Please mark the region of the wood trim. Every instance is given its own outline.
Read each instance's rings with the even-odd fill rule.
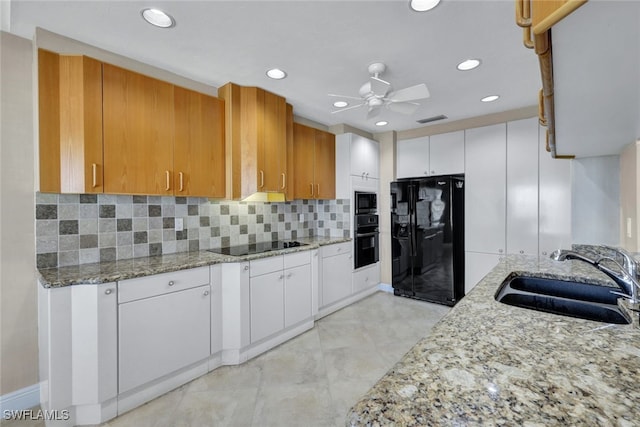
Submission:
[[[285,192],[285,200],[290,201],[294,200],[294,179],[296,166],[294,160],[294,136],[293,129],[294,121],[293,109],[292,105],[287,103],[286,106],[286,168],[286,177],[285,181],[286,185]]]
[[[578,8],[587,2],[587,0],[547,0],[539,1],[532,1],[532,26],[534,35],[543,34],[552,28],[552,26],[556,24]]]
[[[38,54],[39,130],[39,166],[40,192],[60,193],[61,189],[60,170],[60,90],[59,55],[50,51],[39,49]]]

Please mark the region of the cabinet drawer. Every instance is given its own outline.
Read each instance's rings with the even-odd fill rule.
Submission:
[[[250,261],[250,277],[252,277],[283,270],[283,256],[274,256],[271,257],[255,260]]]
[[[308,264],[310,263],[310,259],[311,251],[305,251],[284,255],[284,269],[287,269]]]
[[[351,252],[352,248],[352,242],[346,242],[324,246],[322,246],[322,257],[324,258],[341,254]]]
[[[139,278],[125,280],[118,282],[118,302],[122,303],[155,296],[209,284],[209,267],[201,267],[197,268],[148,276]]]

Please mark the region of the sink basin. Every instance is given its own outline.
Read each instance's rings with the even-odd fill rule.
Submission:
[[[563,280],[523,276],[510,276],[502,283],[495,296],[495,300],[509,305],[557,314],[614,324],[629,324],[630,320],[622,312],[617,305],[618,296],[610,293],[619,289],[603,286]]]

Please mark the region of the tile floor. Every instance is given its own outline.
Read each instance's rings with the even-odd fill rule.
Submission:
[[[265,426],[344,426],[347,410],[421,338],[448,312],[448,307],[394,296],[388,293],[380,292],[318,321],[313,329],[242,365],[222,367],[117,418],[103,425],[108,427]],[[36,427],[44,424],[23,421],[3,422],[7,427]]]

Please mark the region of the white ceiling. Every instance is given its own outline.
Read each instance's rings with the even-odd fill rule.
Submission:
[[[479,1],[445,0],[434,10],[422,13],[412,12],[406,0],[368,1],[160,1],[51,1],[11,0],[10,32],[31,39],[36,26],[216,87],[230,81],[243,85],[255,85],[286,97],[293,106],[295,114],[330,126],[343,123],[371,132],[412,129],[421,126],[416,120],[443,114],[451,121],[535,105],[541,84],[537,59],[534,53],[521,45],[521,30],[514,24],[514,5],[512,0]],[[331,115],[333,98],[327,97],[328,92],[356,96],[359,88],[368,78],[367,65],[379,61],[385,62],[389,69],[382,77],[391,82],[395,90],[425,82],[431,93],[414,115],[406,116],[386,110],[375,120],[386,119],[390,124],[383,128],[374,126],[374,120],[365,120],[366,108]],[[151,6],[161,8],[172,15],[178,23],[172,30],[155,28],[143,21],[140,15],[141,8]],[[481,68],[466,72],[457,71],[456,65],[466,58],[481,58]],[[268,79],[264,72],[273,66],[287,70],[288,78],[278,81]],[[481,103],[480,98],[496,93],[502,97],[494,103]]]

